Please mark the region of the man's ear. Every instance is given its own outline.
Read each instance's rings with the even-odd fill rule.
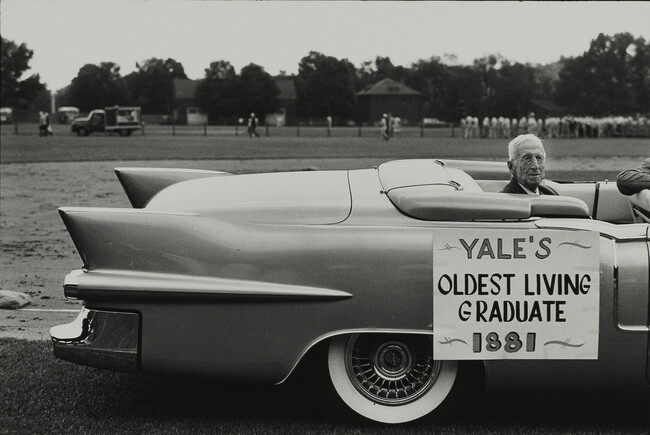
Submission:
[[[513,163],[509,160],[508,159],[507,164],[510,174],[515,175],[514,170]]]

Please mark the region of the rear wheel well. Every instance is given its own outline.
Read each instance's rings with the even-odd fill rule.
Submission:
[[[299,359],[293,369],[281,383],[288,382],[295,377],[305,376],[305,371],[312,370],[319,366],[327,375],[327,359],[328,351],[331,341],[338,336],[334,336],[322,340],[311,346]],[[470,388],[484,391],[486,379],[485,372],[485,362],[481,360],[465,360],[459,362],[459,380],[462,381],[458,384],[461,388],[463,383],[467,383]]]
[[[318,399],[318,406],[328,407],[333,412],[353,420],[362,416],[367,419],[389,423],[407,422],[422,417],[435,410],[436,418],[443,418],[448,414],[455,414],[459,404],[484,398],[485,368],[483,361],[437,361],[431,359],[432,347],[429,352],[430,334],[392,334],[364,333],[338,335],[316,343],[302,356],[287,379],[287,384],[297,386],[318,384],[319,391],[326,392],[326,400]],[[368,364],[374,365],[380,381],[358,377],[346,359],[356,342],[366,347],[369,343],[376,343],[374,348],[380,350],[369,354]],[[374,394],[372,388],[382,388],[382,382],[391,382],[392,377],[412,386],[410,392],[405,394],[403,398],[391,398],[390,394]],[[415,379],[418,377],[410,374],[410,367],[428,360],[432,378]],[[391,367],[390,362],[401,358],[413,359],[413,365],[396,363]],[[363,391],[363,383],[373,385],[369,391]],[[424,349],[430,355],[422,360],[421,355]],[[378,358],[385,358],[388,363],[378,363]],[[398,395],[403,388],[399,385],[395,390]]]

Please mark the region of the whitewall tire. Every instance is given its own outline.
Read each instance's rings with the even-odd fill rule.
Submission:
[[[435,361],[432,356],[432,345],[431,336],[412,334],[369,334],[340,335],[331,340],[328,356],[328,363],[331,380],[338,394],[351,409],[369,419],[384,423],[403,423],[417,419],[428,414],[438,407],[448,395],[455,381],[457,370],[457,361]]]

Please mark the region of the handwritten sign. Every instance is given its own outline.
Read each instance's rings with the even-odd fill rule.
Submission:
[[[599,309],[599,234],[590,231],[445,229],[435,232],[433,246],[433,296],[434,358],[439,359],[598,359]]]

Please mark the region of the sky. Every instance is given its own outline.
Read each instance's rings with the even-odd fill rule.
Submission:
[[[312,50],[340,59],[346,58],[356,66],[377,56],[389,57],[393,64],[407,67],[421,59],[450,54],[457,56],[455,64],[470,65],[474,59],[497,53],[514,62],[541,64],[557,61],[562,57],[579,56],[588,49],[590,41],[600,33],[611,35],[625,31],[650,41],[650,2],[523,2],[323,1],[211,1],[143,0],[1,0],[0,5],[0,32],[3,38],[27,45],[34,53],[27,76],[37,72],[50,90],[57,90],[69,84],[83,65],[109,61],[120,65],[123,76],[135,70],[137,62],[154,57],[163,59],[172,58],[182,64],[189,79],[201,79],[212,61],[227,60],[238,70],[251,63],[262,66],[270,74],[297,73],[300,60]]]

